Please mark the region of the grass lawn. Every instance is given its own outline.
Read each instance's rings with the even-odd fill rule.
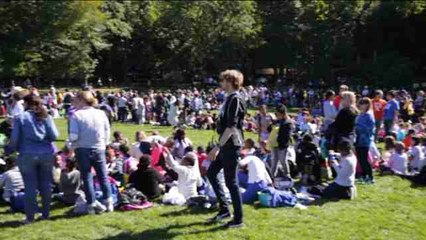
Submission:
[[[396,177],[378,177],[376,185],[372,186],[358,186],[358,198],[353,201],[330,202],[319,206],[311,206],[306,210],[289,209],[285,208],[274,209],[260,208],[256,206],[244,206],[246,224],[246,228],[235,230],[222,230],[219,224],[213,225],[204,225],[205,220],[213,213],[202,210],[198,211],[192,211],[182,207],[164,206],[157,204],[153,209],[131,212],[118,212],[97,216],[86,216],[71,218],[65,213],[70,209],[54,204],[52,212],[52,220],[44,222],[39,222],[26,226],[19,225],[19,221],[23,218],[23,214],[12,214],[6,213],[6,207],[0,207],[0,239],[145,239],[322,239],[426,239],[426,188],[414,188],[410,182]],[[149,132],[155,130],[164,135],[170,134],[172,128],[162,127],[153,127],[116,124],[113,129],[122,131],[130,140],[135,132],[138,128]],[[189,130],[188,135],[195,145],[206,144],[212,137],[214,133],[210,131]],[[65,137],[66,123],[62,120],[58,120],[58,126],[62,134],[62,141]],[[64,143],[59,141],[59,147]]]

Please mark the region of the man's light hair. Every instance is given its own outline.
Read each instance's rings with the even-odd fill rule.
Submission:
[[[243,74],[240,71],[236,70],[226,70],[222,72],[221,71],[219,78],[220,81],[226,81],[231,82],[234,89],[240,89],[243,84],[244,78]]]

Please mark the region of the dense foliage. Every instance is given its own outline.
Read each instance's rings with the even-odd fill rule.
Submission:
[[[48,83],[53,80],[63,84],[76,84],[88,79],[112,79],[118,83],[134,82],[144,84],[148,81],[168,80],[181,81],[191,81],[213,74],[226,67],[238,67],[250,75],[258,68],[271,67],[282,75],[284,69],[292,69],[292,78],[302,80],[323,78],[333,82],[338,75],[351,76],[360,83],[370,83],[400,85],[419,80],[426,75],[426,49],[423,45],[426,40],[426,1],[370,0],[344,1],[318,0],[296,0],[292,1],[51,1],[13,1],[0,3],[0,79],[5,83],[12,79],[19,80],[29,78],[35,81]]]

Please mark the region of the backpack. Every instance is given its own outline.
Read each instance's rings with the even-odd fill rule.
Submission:
[[[147,201],[147,197],[141,192],[139,191],[135,188],[133,187],[129,187],[131,188],[128,188],[118,194],[118,206],[121,207],[131,204],[136,205],[142,204]]]
[[[314,165],[312,166],[319,164],[319,155],[318,150],[317,150],[315,145],[311,144],[301,143],[298,150],[297,159],[298,165]]]

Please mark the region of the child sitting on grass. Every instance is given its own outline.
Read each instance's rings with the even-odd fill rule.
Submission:
[[[243,145],[242,153],[245,155],[254,155],[256,151],[256,145],[254,140],[250,138],[249,138],[244,141],[244,147]]]
[[[296,161],[300,171],[302,175],[302,184],[306,186],[312,184],[320,182],[320,177],[318,173],[320,168],[319,163],[320,154],[319,153],[318,148],[313,141],[313,137],[307,133],[303,138],[302,142],[298,145],[296,153]]]
[[[405,137],[403,141],[403,145],[404,144],[406,149],[408,150],[411,149],[411,148],[413,144],[413,138],[415,134],[415,130],[414,129],[410,129]]]
[[[150,168],[151,162],[151,157],[148,155],[143,155],[139,160],[138,169],[130,175],[128,184],[134,187],[138,190],[142,192],[147,198],[151,200],[159,197],[161,193],[161,189],[160,185],[161,181],[161,176],[158,171],[151,167]]]
[[[62,171],[60,179],[59,188],[61,192],[58,196],[58,200],[68,205],[72,205],[75,204],[77,199],[84,194],[81,189],[81,185],[80,172],[76,169],[77,163],[74,158],[68,158],[66,161],[66,168]]]
[[[314,188],[310,191],[312,194],[319,195],[323,198],[330,199],[352,199],[356,196],[355,179],[356,167],[357,159],[353,152],[353,147],[350,140],[343,139],[337,146],[337,150],[341,157],[339,157],[334,153],[330,153],[330,162],[337,174],[335,181],[323,189],[319,188]],[[338,157],[341,160],[337,160]]]
[[[384,143],[385,147],[381,157],[380,165],[382,166],[386,166],[390,158],[395,151],[396,140],[395,139],[393,136],[387,136],[386,138],[385,136]]]
[[[415,136],[411,139],[413,140],[413,145],[410,152],[411,158],[412,158],[410,162],[410,169],[415,172],[420,172],[420,171],[423,167],[425,164],[425,154],[423,150],[422,142],[422,138],[419,136]]]
[[[395,147],[395,152],[391,155],[387,164],[383,167],[382,168],[382,174],[390,173],[393,174],[401,175],[405,175],[407,171],[407,167],[408,157],[405,151],[405,147],[404,143],[400,142],[396,142]]]
[[[4,201],[9,203],[11,199],[10,199],[13,194],[24,190],[24,185],[22,176],[17,166],[16,167],[16,162],[14,157],[10,157],[6,159],[6,167],[7,171],[1,175],[0,176],[0,192],[2,192],[2,198]]]

